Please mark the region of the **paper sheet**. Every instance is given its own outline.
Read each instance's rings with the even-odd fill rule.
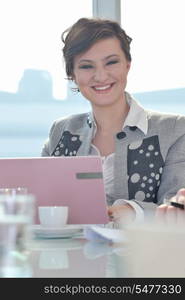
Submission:
[[[103,227],[96,225],[92,225],[90,226],[86,226],[84,229],[84,235],[86,239],[96,241],[104,241],[118,243],[126,241],[126,238],[124,234],[124,231],[120,229],[115,229]]]

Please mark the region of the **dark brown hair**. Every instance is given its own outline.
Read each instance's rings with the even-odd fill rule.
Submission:
[[[62,40],[64,44],[63,50],[63,54],[65,62],[66,68],[66,72],[68,79],[72,79],[73,77],[74,59],[77,55],[82,53],[86,51],[94,44],[99,40],[108,38],[112,37],[116,37],[120,42],[121,47],[128,61],[131,61],[130,44],[132,40],[125,32],[120,26],[117,22],[111,20],[90,18],[81,18],[69,28],[65,30],[62,34]]]

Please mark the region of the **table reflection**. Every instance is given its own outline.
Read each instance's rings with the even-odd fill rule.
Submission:
[[[119,255],[117,254],[113,245],[107,243],[99,242],[91,242],[86,240],[82,238],[70,238],[68,239],[37,239],[33,240],[30,244],[30,248],[29,263],[32,268],[32,277],[66,277],[64,278],[73,277],[89,277],[93,278],[102,277],[112,277],[117,276],[116,268],[118,263],[115,259],[116,256],[119,260]],[[120,255],[121,260],[122,262],[122,258]]]

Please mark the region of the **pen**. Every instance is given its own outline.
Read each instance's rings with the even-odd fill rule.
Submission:
[[[184,204],[183,204],[176,202],[172,201],[169,203],[173,206],[181,209],[184,210]]]

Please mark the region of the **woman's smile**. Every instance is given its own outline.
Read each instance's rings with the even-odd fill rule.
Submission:
[[[98,85],[92,86],[93,89],[96,93],[101,94],[109,93],[112,88],[114,84],[115,83],[111,83],[111,84],[102,85]]]

